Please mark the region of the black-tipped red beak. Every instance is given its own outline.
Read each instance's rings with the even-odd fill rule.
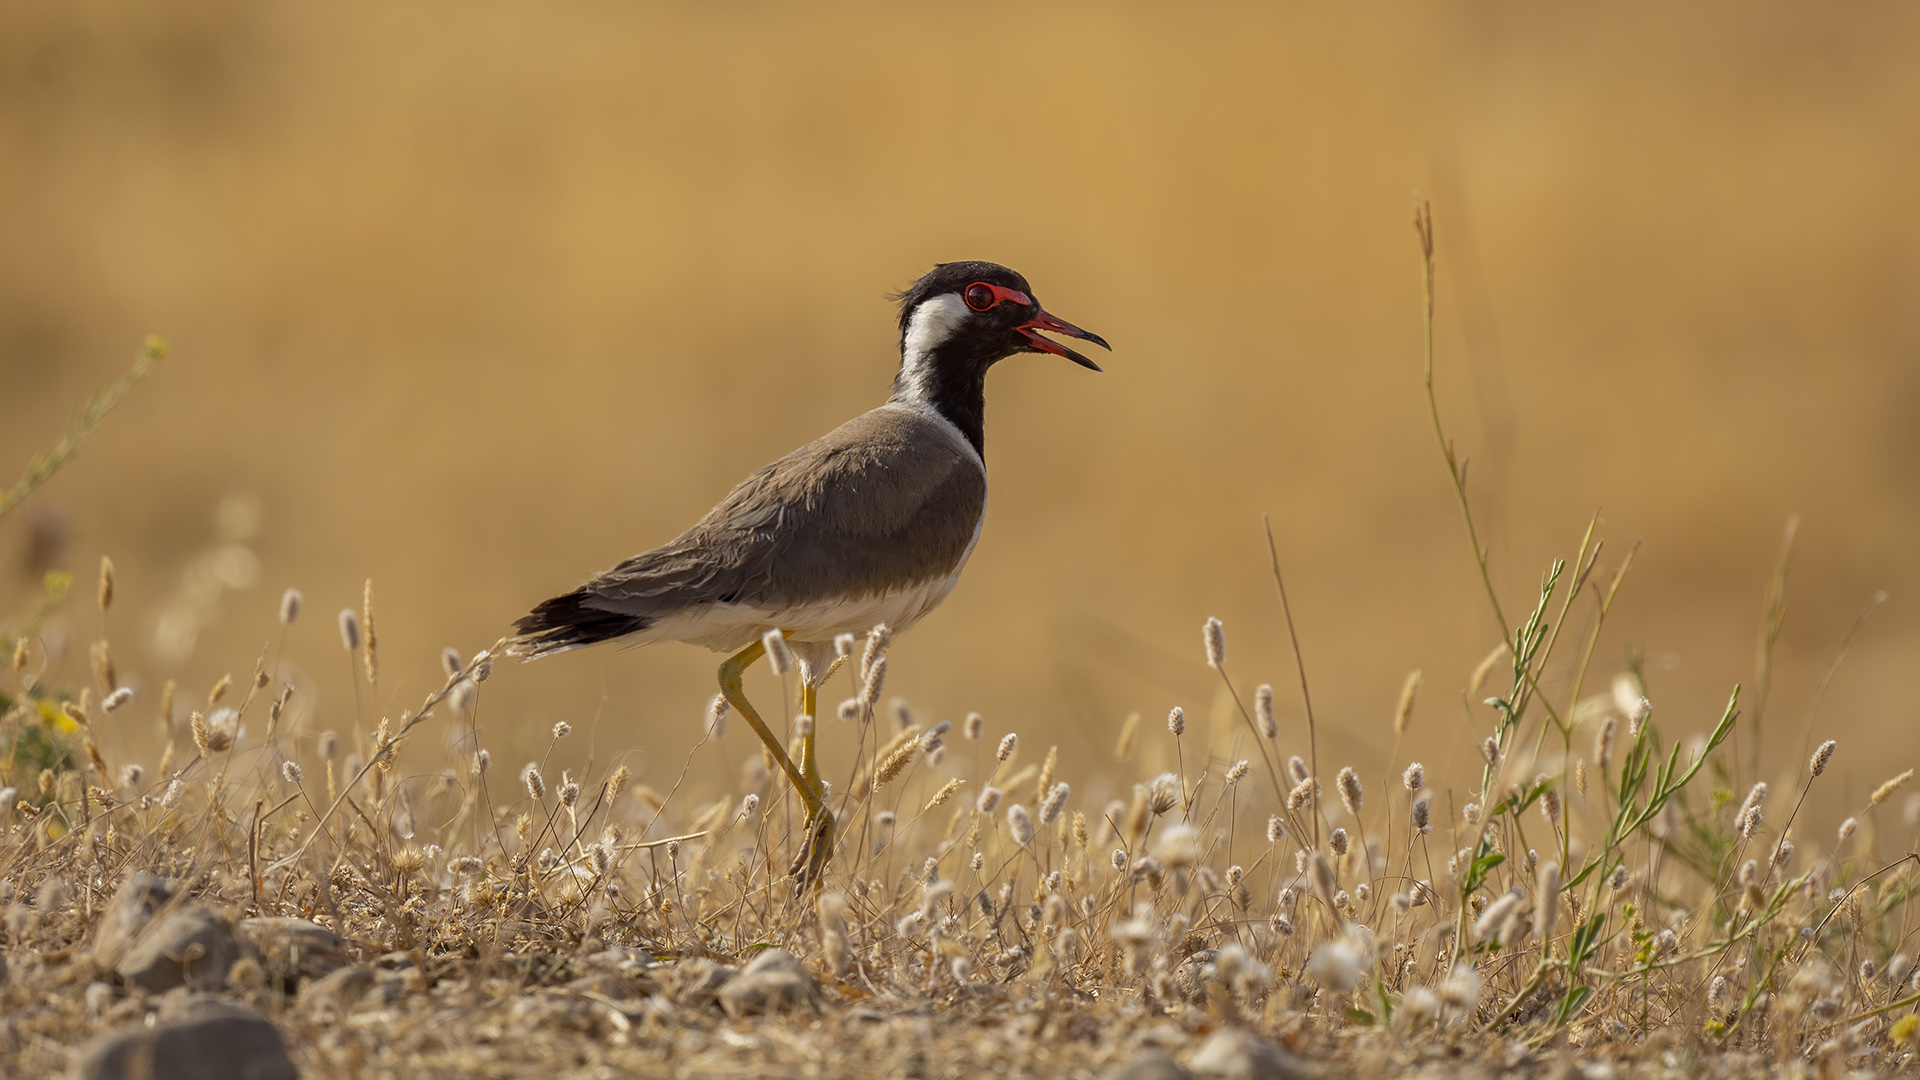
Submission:
[[[1111,346],[1098,335],[1075,326],[1040,309],[1032,318],[1016,327],[1028,340],[1035,350],[1065,357],[1082,366],[1097,372],[1102,370],[1099,365],[1080,353],[1041,335],[1041,330],[1091,342],[1111,352]]]

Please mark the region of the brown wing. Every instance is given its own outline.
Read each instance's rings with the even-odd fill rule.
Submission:
[[[699,522],[668,544],[628,559],[570,593],[545,602],[515,625],[523,637],[516,652],[537,655],[634,633],[675,612],[711,603],[737,603],[773,608],[822,600],[880,593],[946,576],[959,565],[975,535],[986,498],[985,476],[979,460],[947,424],[907,409],[883,408],[869,412],[749,476]]]

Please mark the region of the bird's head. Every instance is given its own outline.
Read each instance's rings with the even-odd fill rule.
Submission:
[[[903,366],[930,364],[946,367],[984,368],[1017,352],[1040,352],[1062,356],[1096,372],[1101,368],[1086,356],[1044,335],[1042,331],[1088,341],[1110,350],[1106,340],[1048,313],[1040,306],[1025,278],[1009,268],[990,262],[971,261],[939,264],[899,296]]]

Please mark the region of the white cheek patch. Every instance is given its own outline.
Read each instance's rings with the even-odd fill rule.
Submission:
[[[972,314],[957,292],[937,296],[923,302],[914,309],[903,341],[901,379],[908,400],[927,400],[931,385],[931,353],[951,338],[956,330]]]

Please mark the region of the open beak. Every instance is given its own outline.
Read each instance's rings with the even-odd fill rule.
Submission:
[[[1067,358],[1080,365],[1097,372],[1102,370],[1099,365],[1080,353],[1041,335],[1041,330],[1091,342],[1111,352],[1111,346],[1098,335],[1075,326],[1040,309],[1032,318],[1015,328],[1028,339],[1033,349]]]

